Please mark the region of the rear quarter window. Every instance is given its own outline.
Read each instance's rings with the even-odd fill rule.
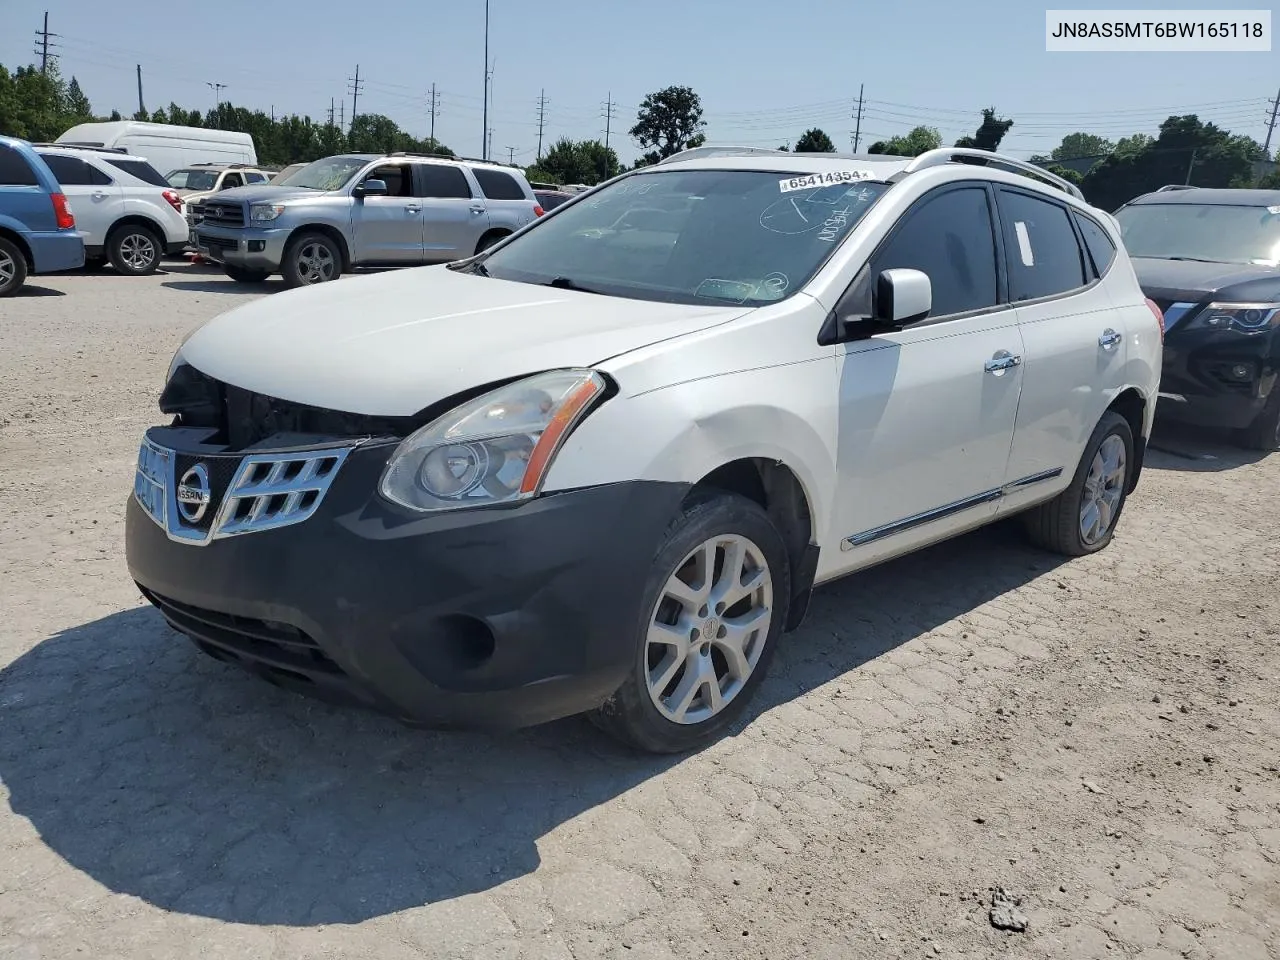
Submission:
[[[25,158],[14,149],[6,145],[0,145],[0,186],[37,186],[39,182],[34,171]]]
[[[527,200],[525,193],[515,178],[508,174],[498,171],[475,168],[471,169],[486,198],[494,200]]]
[[[1110,237],[1103,228],[1091,218],[1076,212],[1075,217],[1098,276],[1104,276],[1116,257],[1116,248]]]
[[[149,184],[161,187],[168,187],[169,185],[162,175],[148,162],[136,160],[127,160],[107,159],[106,162],[110,165]]]

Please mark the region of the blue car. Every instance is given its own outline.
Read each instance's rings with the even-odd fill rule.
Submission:
[[[45,162],[26,141],[0,136],[0,297],[12,295],[22,287],[28,275],[66,271],[83,267],[85,260],[85,249],[61,186]]]

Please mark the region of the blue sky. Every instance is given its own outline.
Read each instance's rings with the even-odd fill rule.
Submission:
[[[1150,131],[1170,112],[1196,113],[1233,131],[1264,138],[1268,105],[1280,83],[1280,53],[1050,54],[1044,50],[1044,5],[1012,0],[963,5],[937,0],[866,5],[813,0],[644,0],[640,2],[490,0],[491,117],[493,156],[531,163],[537,147],[537,100],[544,88],[547,101],[543,147],[559,136],[604,137],[606,97],[617,103],[611,143],[628,163],[639,150],[626,134],[644,94],[670,84],[688,84],[702,96],[710,142],[769,145],[794,141],[808,126],[821,126],[843,151],[850,149],[859,84],[866,84],[862,145],[923,123],[939,127],[948,143],[977,127],[981,107],[993,106],[1016,122],[1001,148],[1020,157],[1051,150],[1065,134],[1080,129],[1110,137]],[[479,156],[482,144],[484,0],[410,0],[373,6],[318,0],[296,6],[237,0],[136,6],[62,0],[5,0],[0,20],[0,62],[11,68],[29,62],[46,8],[64,76],[77,75],[97,111],[136,110],[135,63],[142,63],[146,106],[212,107],[210,81],[227,85],[222,97],[240,105],[324,117],[332,96],[351,110],[348,78],[361,66],[360,112],[384,112],[413,133],[426,135],[431,83],[440,93],[435,135],[458,153]],[[1126,9],[1161,8],[1129,2]]]

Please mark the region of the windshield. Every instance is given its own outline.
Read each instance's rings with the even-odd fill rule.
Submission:
[[[1216,262],[1280,265],[1280,207],[1236,206],[1182,203],[1145,203],[1124,208],[1115,214],[1121,225],[1124,244],[1131,256],[1159,259],[1176,259],[1183,258]]]
[[[351,180],[353,176],[367,165],[368,161],[364,158],[345,156],[335,156],[318,160],[304,166],[277,181],[276,185],[326,191],[338,190]]]
[[[212,171],[195,169],[181,169],[171,172],[166,179],[169,186],[175,189],[186,189],[200,191],[213,190],[217,180],[218,174]]]
[[[610,295],[683,303],[728,303],[756,306],[783,299],[803,286],[887,188],[887,184],[853,180],[863,174],[832,174],[833,186],[816,185],[805,175],[780,172],[699,170],[640,173],[596,189],[590,196],[566,206],[533,229],[483,258],[474,269],[500,279],[579,288]]]

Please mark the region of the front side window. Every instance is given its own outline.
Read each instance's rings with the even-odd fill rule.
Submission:
[[[1252,206],[1185,203],[1143,203],[1123,208],[1115,215],[1121,226],[1124,245],[1132,257],[1248,264],[1271,266],[1280,265],[1280,206]]]
[[[592,195],[562,210],[480,260],[474,269],[498,278],[536,284],[575,287],[608,295],[678,303],[762,305],[784,299],[803,287],[885,191],[888,185],[869,181],[838,182],[833,185],[791,188],[803,174],[792,171],[657,170],[633,175],[596,189]]]
[[[921,271],[930,278],[932,289],[931,317],[938,318],[993,307],[998,303],[997,270],[994,234],[987,192],[983,187],[963,187],[944,191],[925,199],[907,214],[899,228],[873,259],[873,278],[888,269],[907,268]]]
[[[226,190],[240,187],[244,185],[242,177],[239,173],[227,173],[224,177],[222,182],[221,189]]]
[[[1022,193],[1000,189],[999,199],[1011,298],[1015,301],[1029,300],[1065,293],[1082,287],[1087,283],[1081,251],[1067,209],[1059,204]]]
[[[334,156],[320,159],[306,165],[279,181],[277,185],[329,192],[340,189],[350,182],[354,176],[362,170],[368,162],[365,158],[349,156]]]
[[[386,184],[388,197],[413,197],[414,193],[411,172],[407,166],[402,164],[390,164],[374,168],[363,180],[381,180]]]
[[[174,189],[185,189],[195,191],[212,191],[215,187],[217,180],[218,172],[202,169],[180,169],[172,172],[167,176],[168,185]]]

